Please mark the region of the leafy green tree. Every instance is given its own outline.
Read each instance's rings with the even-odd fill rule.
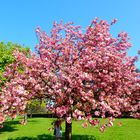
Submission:
[[[46,101],[44,100],[37,99],[33,99],[29,101],[26,109],[28,114],[30,114],[30,117],[32,117],[32,114],[35,113],[46,113]]]
[[[3,76],[3,72],[5,71],[7,65],[10,64],[15,61],[15,59],[13,55],[13,51],[17,49],[18,49],[18,51],[22,52],[28,56],[29,55],[29,51],[30,51],[29,47],[26,47],[26,48],[18,44],[17,44],[10,42],[6,43],[2,42],[0,42],[0,87],[4,84],[6,80]]]

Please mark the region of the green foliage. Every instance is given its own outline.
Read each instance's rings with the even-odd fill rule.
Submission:
[[[9,42],[5,44],[6,43],[0,42],[0,86],[3,85],[6,80],[3,76],[2,77],[4,71],[5,71],[7,65],[15,61],[15,59],[13,55],[13,51],[17,49],[19,52],[23,52],[26,56],[29,56],[29,51],[30,51],[29,47],[27,47],[25,48],[18,44],[16,44]]]
[[[27,108],[27,112],[28,114],[37,113],[46,113],[46,102],[44,100],[34,99],[32,101],[31,99],[28,103]]]

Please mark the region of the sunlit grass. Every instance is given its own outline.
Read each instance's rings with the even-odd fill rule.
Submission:
[[[73,140],[139,140],[140,138],[140,120],[134,119],[116,119],[116,120],[112,128],[107,128],[105,132],[103,133],[100,132],[97,127],[94,127],[90,126],[87,128],[82,128],[81,124],[83,123],[81,122],[79,122],[73,121],[72,131],[73,135]],[[53,120],[53,118],[31,118],[33,119],[28,119],[28,121],[27,125],[20,125],[18,122],[18,120],[13,121],[9,121],[5,123],[5,127],[4,128],[0,130],[0,140],[50,140],[54,139],[53,132],[54,131],[50,132],[49,133],[48,128],[52,126],[51,124]],[[65,124],[63,124],[63,133],[65,129]],[[122,126],[117,125],[120,121],[122,124]]]

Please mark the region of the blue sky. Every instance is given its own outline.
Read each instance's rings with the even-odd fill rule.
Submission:
[[[140,0],[0,0],[0,41],[8,42],[9,41],[16,43],[19,43],[26,46],[30,46],[32,51],[37,41],[35,33],[36,26],[41,26],[42,30],[49,32],[49,30],[52,26],[53,21],[59,21],[63,18],[64,22],[73,21],[75,25],[79,25],[85,28],[90,24],[91,20],[95,18],[95,17],[99,17],[110,22],[111,19],[118,18],[118,23],[111,27],[111,33],[115,36],[121,31],[127,31],[131,39],[133,46],[128,53],[133,56],[137,54],[137,50],[140,50]],[[136,64],[140,69],[140,62]]]

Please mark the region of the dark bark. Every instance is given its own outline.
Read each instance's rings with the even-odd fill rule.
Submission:
[[[72,140],[72,123],[69,124],[69,122],[68,124],[66,120],[66,122],[65,126],[66,124],[65,129],[65,140]]]

